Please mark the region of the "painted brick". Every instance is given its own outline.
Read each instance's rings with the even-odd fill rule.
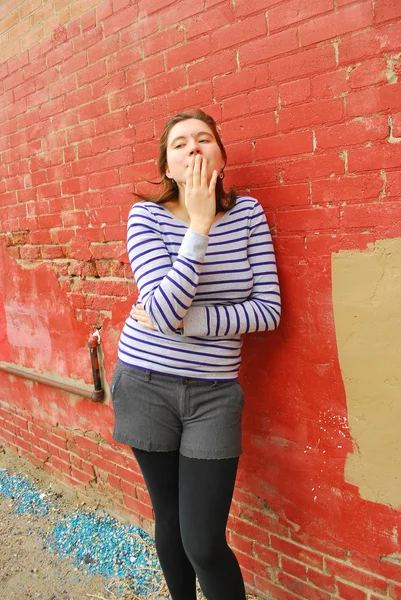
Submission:
[[[287,57],[275,59],[270,62],[269,70],[271,82],[278,82],[300,78],[306,75],[313,75],[332,70],[336,67],[336,62],[334,48],[330,45],[326,45],[321,47],[300,51],[292,56],[290,61]]]
[[[255,159],[257,160],[270,159],[285,156],[293,156],[299,154],[308,153],[313,151],[313,139],[311,131],[305,131],[278,136],[276,135],[262,140],[258,140],[255,144],[254,151]]]
[[[274,3],[279,5],[271,7],[268,12],[269,22],[269,27],[270,31],[281,29],[323,13],[332,12],[334,7],[333,0],[312,0],[306,3],[301,0],[291,0],[293,1],[282,3]]]
[[[233,12],[232,7],[226,3],[224,3],[215,8],[201,13],[184,20],[181,15],[179,19],[184,25],[186,32],[186,38],[189,40],[221,28],[233,22],[235,18]]]
[[[274,114],[266,114],[266,115],[246,117],[238,118],[227,123],[223,123],[222,130],[222,134],[225,142],[235,141],[245,139],[261,137],[276,132],[276,124]]]
[[[170,70],[176,67],[204,57],[210,53],[211,46],[209,37],[204,35],[201,39],[182,44],[177,48],[166,53],[167,70],[171,76]]]
[[[335,175],[344,174],[344,162],[340,157],[338,153],[332,152],[327,152],[323,154],[318,154],[305,158],[294,158],[291,162],[283,163],[281,165],[283,180],[286,183],[309,180],[310,178],[319,179]]]
[[[306,78],[299,80],[282,84],[279,88],[279,93],[281,106],[284,106],[305,101],[310,99],[311,93],[311,83],[310,79]]]
[[[236,95],[245,91],[253,90],[256,88],[266,87],[269,83],[268,70],[266,66],[262,65],[242,71],[217,77],[213,81],[214,88],[214,92],[216,99],[220,100],[227,97]]]
[[[396,168],[401,166],[401,148],[399,144],[377,145],[379,144],[364,148],[352,149],[348,151],[348,167],[350,172],[372,171],[376,171],[379,169]]]
[[[165,30],[147,38],[143,43],[144,55],[146,57],[171,48],[178,45],[184,41],[184,31],[176,26],[167,30]]]
[[[264,37],[241,46],[239,50],[239,60],[242,68],[250,65],[254,65],[255,63],[268,61],[270,58],[292,52],[298,48],[298,38],[296,29],[294,28],[268,37]]]
[[[360,202],[369,199],[373,200],[378,199],[383,189],[384,183],[382,178],[379,173],[366,174],[368,175],[326,179],[321,181],[317,180],[313,181],[312,186],[312,201],[314,204],[333,203],[340,203],[352,200]]]
[[[137,20],[138,12],[138,7],[135,5],[127,8],[119,12],[104,19],[103,24],[105,38],[112,34],[123,29],[133,23]]]
[[[220,75],[235,72],[237,67],[235,55],[232,50],[227,50],[220,53],[205,58],[187,66],[188,82],[190,85],[199,81],[210,80],[210,73],[213,72],[213,77]]]
[[[349,565],[328,558],[325,561],[327,571],[342,579],[373,591],[385,593],[387,589],[387,583],[384,579],[374,576],[368,572],[357,569]],[[401,206],[399,214],[401,218]],[[349,599],[345,595],[344,598]],[[347,208],[354,208],[352,207],[344,207]]]
[[[399,50],[399,42],[401,31],[401,22],[397,22],[371,30],[365,32],[346,37],[340,40],[339,45],[339,65],[346,65],[353,64],[362,60],[376,56],[381,56],[385,53]]]
[[[337,12],[313,19],[304,24],[299,27],[301,46],[305,46],[313,44],[337,37],[347,33],[356,31],[367,27],[371,25],[373,20],[372,10],[372,6],[370,2],[364,2],[354,6],[345,8]]]
[[[380,23],[385,21],[394,20],[398,17],[401,17],[401,8],[400,3],[395,0],[376,0],[374,7],[374,14],[375,22]]]
[[[234,46],[238,47],[242,43],[267,34],[267,22],[264,14],[256,15],[245,20],[227,26],[219,29],[211,34],[211,47],[216,51],[228,48]]]
[[[335,148],[347,148],[355,145],[359,146],[368,142],[386,139],[388,134],[388,122],[385,116],[375,116],[371,117],[359,118],[350,121],[328,127],[315,128],[316,144],[318,149]]]
[[[279,120],[278,127],[279,131],[283,131],[296,129],[300,129],[311,126],[335,123],[341,121],[343,116],[343,102],[341,98],[335,99],[328,99],[311,102],[301,105],[284,108],[279,111]]]
[[[333,72],[311,77],[311,94],[315,99],[328,97],[331,98],[340,95],[342,95],[348,91],[347,73],[346,69],[339,69]]]
[[[390,111],[395,109],[399,109],[400,104],[399,99],[401,91],[401,84],[391,84],[375,88],[369,88],[349,94],[346,98],[346,116],[353,117],[357,117],[361,116],[361,108],[363,105],[363,115],[367,115],[384,111]]]
[[[279,552],[313,567],[323,568],[323,557],[319,554],[296,544],[288,540],[283,539],[273,535],[271,537],[271,546]],[[304,213],[310,211],[301,211]]]
[[[212,102],[213,96],[211,82],[190,87],[169,95],[167,98],[169,112],[173,114],[187,108],[191,108],[194,106],[204,106]]]
[[[297,231],[319,231],[329,229],[337,229],[340,225],[340,214],[338,208],[333,207],[331,208],[313,209],[293,211],[283,211],[276,214],[276,222],[278,232]]]
[[[152,98],[161,94],[165,94],[171,91],[182,87],[186,85],[186,72],[184,68],[173,71],[172,73],[164,73],[146,82],[146,88],[148,97]]]
[[[331,593],[335,592],[335,579],[334,575],[328,575],[320,572],[309,567],[308,566],[307,573],[307,577],[309,582],[316,587]]]
[[[280,572],[278,575],[278,582],[285,587],[299,596],[308,600],[330,600],[330,594],[326,593],[311,586],[306,583],[292,577],[284,573]]]
[[[307,577],[307,567],[301,563],[295,561],[282,556],[281,563],[281,567],[284,572],[297,578],[306,581]]]
[[[363,63],[354,67],[348,76],[348,86],[352,90],[374,85],[387,83],[387,74],[386,76],[387,63],[384,58],[372,58],[374,59],[364,61]]]
[[[271,207],[271,208],[309,205],[310,201],[310,197],[309,184],[305,183],[301,184],[272,186],[264,188],[252,189],[250,191],[250,195],[257,198],[264,208]]]
[[[337,588],[339,597],[345,600],[367,600],[367,594],[366,592],[355,587],[344,583],[340,581],[337,581]]]

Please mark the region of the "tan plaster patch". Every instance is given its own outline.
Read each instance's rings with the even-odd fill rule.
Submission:
[[[387,240],[381,240],[366,251],[342,251],[332,255],[332,289],[335,325],[339,359],[347,400],[349,424],[354,442],[354,453],[348,455],[345,468],[345,481],[358,486],[362,498],[397,508],[401,508],[401,238]]]

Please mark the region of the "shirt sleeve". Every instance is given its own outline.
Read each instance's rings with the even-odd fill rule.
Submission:
[[[158,330],[166,334],[175,333],[192,303],[196,292],[209,239],[208,237],[188,229],[181,244],[178,255],[173,264],[156,219],[144,204],[138,203],[131,210],[128,221],[127,236],[127,250],[139,293],[139,301],[143,303],[144,309]]]
[[[253,276],[253,289],[248,299],[242,303],[206,306],[192,306],[185,315],[183,322],[183,332],[185,336],[213,337],[230,336],[247,333],[272,330],[278,327],[281,314],[281,301],[275,256],[270,232],[263,209],[257,202],[251,216],[248,249],[248,258]]]

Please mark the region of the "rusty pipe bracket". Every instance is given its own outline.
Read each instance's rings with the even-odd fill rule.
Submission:
[[[88,346],[90,353],[91,362],[94,385],[95,390],[92,395],[92,401],[101,401],[104,396],[104,391],[102,387],[102,383],[100,373],[99,361],[98,356],[98,347],[100,344],[100,333],[97,329],[90,337],[88,342]]]

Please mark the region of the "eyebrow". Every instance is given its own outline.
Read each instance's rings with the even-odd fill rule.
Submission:
[[[213,137],[213,135],[211,132],[205,131],[199,131],[194,134],[196,138],[202,135],[208,135],[209,137]],[[170,144],[172,147],[178,140],[185,139],[186,139],[186,136],[182,135],[173,139]]]

